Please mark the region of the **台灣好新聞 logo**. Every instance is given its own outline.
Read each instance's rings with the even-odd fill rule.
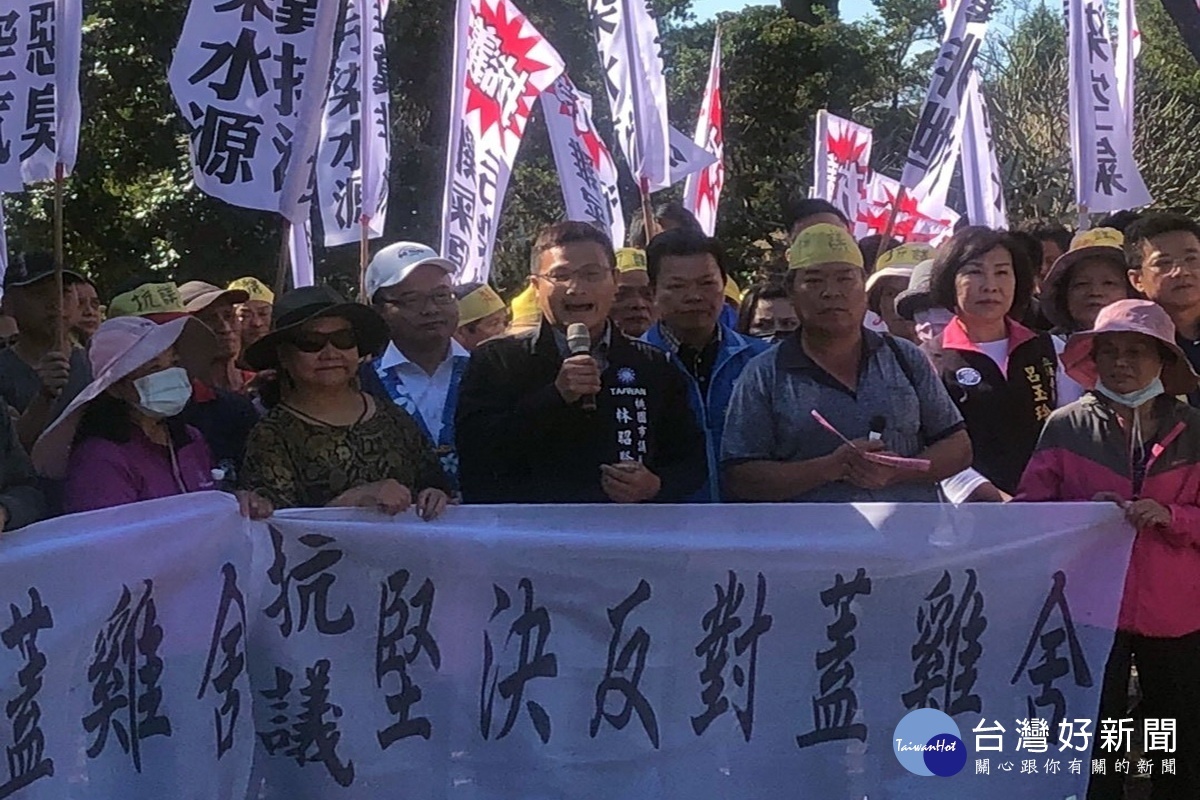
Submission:
[[[938,709],[922,708],[909,712],[897,725],[893,738],[893,749],[899,763],[907,770],[915,775],[949,777],[957,774],[964,768],[967,758],[966,748],[957,725],[951,717]]]

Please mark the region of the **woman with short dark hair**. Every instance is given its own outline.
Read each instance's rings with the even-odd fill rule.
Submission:
[[[935,340],[923,346],[964,418],[972,441],[975,469],[1005,493],[1014,494],[1022,472],[1031,455],[1045,420],[1057,406],[1056,374],[1057,356],[1050,335],[1031,331],[1010,316],[1014,308],[1021,308],[1031,295],[1034,286],[1033,265],[1006,232],[971,225],[958,231],[936,256],[931,279],[931,305],[952,309],[955,316]]]

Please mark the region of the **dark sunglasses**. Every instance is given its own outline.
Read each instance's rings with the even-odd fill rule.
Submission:
[[[9,337],[0,337],[0,350],[5,350],[15,346],[19,340],[19,334],[15,334]]]
[[[343,329],[330,333],[322,334],[314,333],[301,335],[292,339],[290,343],[298,350],[305,353],[320,353],[327,345],[332,344],[337,350],[344,350],[357,349],[358,345],[357,337],[353,329]]]

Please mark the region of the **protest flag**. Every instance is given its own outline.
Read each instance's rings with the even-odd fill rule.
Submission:
[[[457,266],[457,282],[487,282],[497,228],[507,184],[534,102],[564,71],[564,60],[510,0],[458,0],[456,19],[455,69],[450,115],[450,131],[443,210],[442,255]]]
[[[823,109],[817,112],[814,151],[814,169],[813,196],[833,203],[850,220],[858,219],[860,207],[866,199],[870,173],[870,160],[873,141],[872,129],[834,115]]]
[[[617,170],[610,151],[599,135],[592,118],[592,98],[576,88],[565,72],[540,97],[563,194],[567,220],[590,222],[608,233],[615,247],[621,247],[625,237],[625,223],[617,181]]]
[[[711,237],[715,233],[719,201],[724,182],[723,147],[723,111],[721,97],[721,38],[719,27],[715,34],[708,78],[693,141],[697,145],[713,155],[715,162],[687,178],[684,191],[684,206],[696,217],[705,233]]]

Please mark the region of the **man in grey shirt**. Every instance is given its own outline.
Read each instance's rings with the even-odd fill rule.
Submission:
[[[971,446],[962,418],[923,354],[910,342],[865,330],[862,325],[867,307],[862,255],[852,237],[840,226],[817,224],[801,232],[789,252],[788,284],[802,327],[777,348],[755,357],[742,374],[729,405],[721,457],[728,494],[735,500],[771,502],[937,502],[937,482],[971,465]],[[932,468],[922,471],[879,464],[864,457],[868,451],[929,460]],[[854,443],[848,446],[818,423],[811,413],[814,409]],[[874,440],[868,437],[872,430],[881,434]]]

